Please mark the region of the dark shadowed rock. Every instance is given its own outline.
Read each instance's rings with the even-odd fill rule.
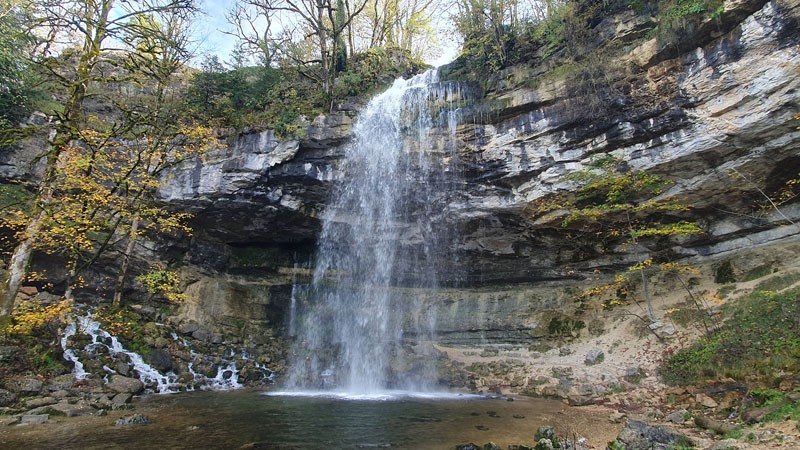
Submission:
[[[160,348],[151,350],[148,356],[148,360],[150,365],[160,372],[165,373],[173,370],[174,364],[171,355],[165,350]]]
[[[10,406],[14,404],[17,400],[17,395],[9,390],[4,389],[0,389],[0,407]]]
[[[663,427],[657,426],[650,426],[643,421],[629,420],[617,437],[617,441],[622,444],[626,450],[670,450],[679,445],[690,446],[693,442],[686,436]]]

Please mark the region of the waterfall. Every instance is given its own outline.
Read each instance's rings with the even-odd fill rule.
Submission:
[[[453,142],[458,115],[455,103],[461,101],[457,84],[439,83],[437,71],[432,70],[407,80],[397,80],[391,88],[372,99],[355,121],[352,142],[347,146],[341,172],[343,176],[322,215],[323,226],[317,249],[314,273],[302,305],[293,304],[298,316],[290,331],[296,332],[287,384],[294,390],[335,390],[358,394],[378,393],[389,389],[430,390],[436,387],[436,352],[432,347],[436,319],[428,300],[442,282],[442,273],[452,278],[456,272],[448,251],[456,234],[447,218],[450,199],[446,194],[459,179]]]

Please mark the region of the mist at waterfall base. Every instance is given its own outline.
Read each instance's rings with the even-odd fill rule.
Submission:
[[[460,95],[457,83],[439,83],[437,70],[432,70],[406,80],[397,80],[391,88],[371,100],[355,121],[352,142],[347,146],[340,179],[322,216],[322,232],[318,243],[312,282],[301,289],[293,289],[290,330],[294,339],[285,391],[271,395],[320,395],[356,399],[380,399],[411,396],[430,396],[440,390],[436,367],[440,354],[434,347],[436,318],[429,300],[440,284],[442,275],[457,277],[456,262],[448,254],[456,235],[447,217],[447,194],[460,181],[454,141]]]

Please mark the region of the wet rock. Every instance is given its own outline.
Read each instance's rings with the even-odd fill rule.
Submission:
[[[131,372],[132,368],[130,364],[126,362],[120,361],[116,361],[113,367],[113,369],[119,374],[125,376],[129,376]]]
[[[138,394],[144,390],[144,385],[140,380],[118,375],[112,375],[110,381],[106,385],[107,388],[115,392],[122,393]]]
[[[42,389],[43,385],[42,381],[36,378],[20,378],[5,382],[5,388],[20,395],[37,395]]]
[[[604,361],[605,356],[602,350],[596,348],[589,351],[585,356],[584,363],[589,366],[598,364]]]
[[[13,405],[17,400],[17,396],[15,393],[5,389],[0,389],[0,407],[3,407]]]
[[[149,364],[157,370],[162,373],[166,373],[174,369],[174,364],[171,356],[166,350],[159,348],[151,350],[148,356]]]
[[[49,414],[27,414],[20,417],[20,424],[25,425],[42,424],[48,422],[49,418]]]
[[[146,416],[139,414],[135,414],[133,415],[124,417],[119,419],[115,421],[114,425],[118,426],[143,425],[152,423],[152,421]]]
[[[455,446],[455,450],[481,450],[481,448],[477,445],[473,443],[469,443],[465,444],[460,444]]]
[[[625,450],[669,450],[674,448],[679,445],[692,445],[692,441],[687,437],[681,434],[659,426],[650,426],[644,422],[635,420],[628,420],[625,426],[618,436],[616,442],[624,446]]]

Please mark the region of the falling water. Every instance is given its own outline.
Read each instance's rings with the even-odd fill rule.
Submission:
[[[453,107],[459,96],[457,85],[439,83],[435,69],[407,80],[397,80],[390,89],[374,98],[361,113],[354,125],[352,143],[347,147],[342,169],[343,177],[323,214],[323,228],[318,246],[314,275],[296,324],[297,332],[288,384],[294,390],[315,389],[334,390],[357,394],[379,393],[387,389],[431,390],[436,384],[435,353],[431,348],[436,318],[426,308],[426,298],[441,283],[440,274],[454,272],[447,264],[447,247],[454,234],[448,221],[446,192],[457,177],[452,141],[459,112]],[[437,133],[438,129],[450,127],[451,133]]]

